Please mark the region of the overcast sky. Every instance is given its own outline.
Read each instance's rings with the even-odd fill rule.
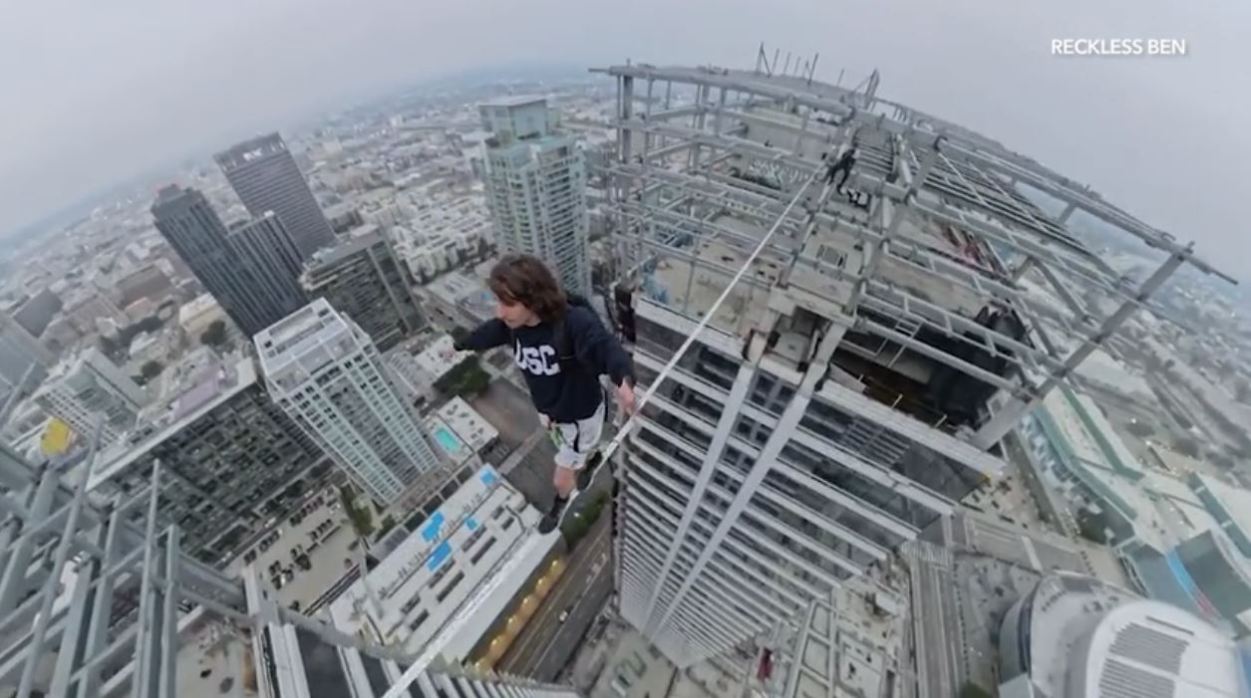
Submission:
[[[0,232],[24,224],[81,197],[194,151],[225,145],[241,134],[281,126],[344,98],[470,69],[519,64],[564,63],[592,66],[625,61],[707,63],[751,67],[758,42],[805,54],[820,51],[818,75],[833,81],[842,67],[856,81],[875,66],[883,72],[881,95],[965,124],[1094,187],[1139,217],[1200,244],[1200,250],[1244,278],[1251,278],[1251,246],[1239,207],[1251,199],[1251,179],[1236,166],[1251,163],[1250,47],[1244,37],[1251,24],[1251,4],[1241,0],[1098,0],[823,0],[550,1],[308,0],[111,0],[5,0],[0,18]],[[1050,39],[1062,37],[1182,38],[1188,41],[1190,55],[1180,58],[1065,58],[1049,55]]]

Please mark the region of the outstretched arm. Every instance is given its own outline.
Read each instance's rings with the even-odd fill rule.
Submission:
[[[454,341],[454,348],[458,351],[483,351],[506,344],[510,339],[510,333],[506,325],[500,319],[493,319],[484,323],[467,335]]]

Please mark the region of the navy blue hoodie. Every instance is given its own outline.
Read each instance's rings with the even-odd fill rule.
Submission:
[[[524,375],[536,409],[556,422],[569,423],[592,416],[603,400],[603,393],[598,376],[606,373],[617,386],[628,377],[633,384],[632,360],[613,335],[608,333],[592,310],[586,306],[570,304],[566,312],[564,326],[576,360],[560,361],[554,339],[554,325],[545,321],[536,326],[511,329],[499,319],[486,322],[457,344],[457,349],[480,351],[507,344],[512,344],[515,363]]]

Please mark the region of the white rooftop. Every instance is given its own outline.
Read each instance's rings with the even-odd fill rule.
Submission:
[[[1135,695],[1185,696],[1189,698],[1206,698],[1246,696],[1247,692],[1237,647],[1230,637],[1193,614],[1166,603],[1150,600],[1136,600],[1120,606],[1103,616],[1090,635],[1085,656],[1072,658],[1081,665],[1070,670],[1070,693],[1076,696]],[[1159,693],[1150,692],[1152,686],[1164,691],[1166,685],[1170,690]],[[1119,693],[1126,690],[1139,693]]]

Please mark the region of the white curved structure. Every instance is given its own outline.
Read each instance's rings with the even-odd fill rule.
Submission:
[[[1000,634],[1001,696],[1088,698],[1210,698],[1249,695],[1238,647],[1228,635],[1189,612],[1163,602],[1142,599],[1130,592],[1080,575],[1060,574],[1044,578],[1032,592],[1018,601],[1005,616]]]

